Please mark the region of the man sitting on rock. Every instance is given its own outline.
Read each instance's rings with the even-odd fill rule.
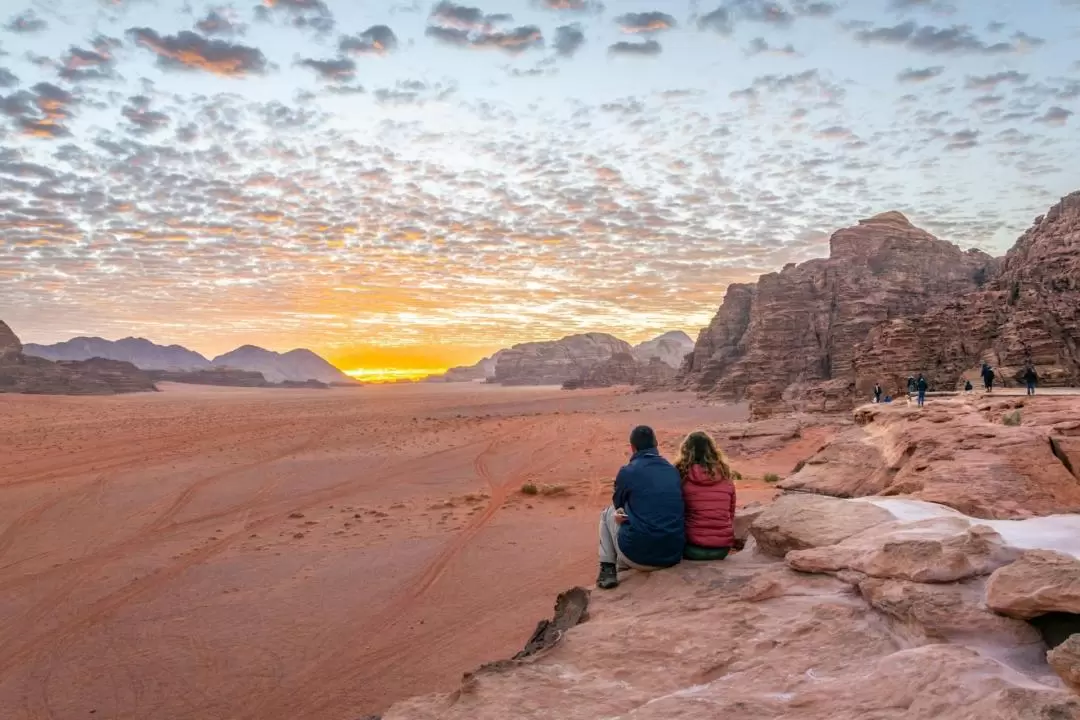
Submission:
[[[599,549],[600,570],[596,585],[602,589],[611,589],[618,585],[617,573],[619,569],[656,570],[676,565],[681,560],[685,544],[684,507],[679,471],[659,454],[655,432],[650,427],[638,426],[630,434],[631,459],[616,475],[612,505],[602,512],[599,527],[600,542]]]

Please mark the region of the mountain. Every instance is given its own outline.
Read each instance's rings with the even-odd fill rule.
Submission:
[[[285,353],[279,353],[250,345],[246,345],[214,358],[211,362],[212,366],[259,372],[271,383],[281,383],[287,381],[300,382],[308,380],[315,380],[325,383],[343,383],[354,384],[354,380],[312,351],[305,349],[295,349]]]
[[[896,318],[917,316],[931,309],[942,298],[963,296],[977,291],[987,278],[996,274],[1001,263],[978,250],[964,251],[913,226],[902,213],[888,212],[834,233],[830,241],[830,256],[761,276],[756,284],[732,284],[712,323],[701,332],[682,369],[679,382],[682,386],[729,399],[748,400],[755,416],[794,410],[829,410],[850,407],[856,396],[857,345],[867,339],[875,328]],[[922,372],[928,368],[910,367],[903,374]],[[896,393],[899,388],[887,387],[886,392]]]
[[[905,391],[907,377],[925,373],[933,389],[956,390],[968,378],[977,378],[982,362],[990,363],[1006,383],[1016,383],[1028,363],[1034,364],[1044,385],[1080,385],[1080,192],[1071,194],[1040,216],[1002,260],[975,250],[963,251],[916,228],[899,212],[885,213],[833,234],[829,258],[785,267],[781,272],[763,275],[755,285],[732,285],[711,325],[702,331],[677,380],[679,386],[730,399],[747,399],[756,416],[795,410],[841,410],[869,396],[876,381],[893,396]]]
[[[438,383],[443,382],[449,383],[460,382],[482,382],[494,378],[496,365],[499,357],[503,351],[499,351],[490,357],[487,357],[472,365],[451,368],[443,374],[430,376],[424,379],[424,382]]]
[[[180,371],[204,369],[210,367],[210,362],[200,354],[178,345],[161,346],[145,339],[130,337],[115,341],[111,341],[98,337],[77,337],[70,340],[50,345],[26,344],[23,351],[27,354],[55,361],[67,360],[80,361],[96,357],[129,362],[142,369]]]
[[[635,359],[646,365],[655,357],[673,368],[677,369],[681,367],[687,354],[694,350],[694,341],[683,331],[671,331],[663,334],[656,338],[641,343],[633,347],[632,352]]]
[[[150,377],[129,362],[99,358],[77,361],[53,361],[24,353],[23,346],[13,331],[4,322],[0,320],[0,393],[87,395],[107,395],[132,392],[153,391],[157,389]]]
[[[606,333],[587,333],[568,336],[556,341],[522,343],[501,352],[497,359],[494,376],[495,381],[505,385],[560,385],[568,381],[579,382],[584,372],[620,353],[630,354],[633,348],[627,343]]]

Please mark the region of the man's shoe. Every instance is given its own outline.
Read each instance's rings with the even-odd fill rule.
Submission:
[[[619,583],[617,575],[617,569],[615,563],[601,563],[597,583],[597,587],[601,589],[612,589],[618,586]]]

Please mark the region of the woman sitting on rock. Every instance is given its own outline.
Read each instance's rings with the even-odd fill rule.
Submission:
[[[734,522],[736,503],[736,491],[728,462],[707,433],[699,431],[687,436],[681,446],[679,459],[675,464],[681,476],[685,510],[686,544],[683,557],[690,560],[720,560],[725,558],[735,543]]]

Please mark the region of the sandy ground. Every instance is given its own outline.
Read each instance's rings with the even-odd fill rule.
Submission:
[[[455,687],[462,671],[515,652],[550,608],[557,591],[594,580],[597,513],[609,500],[612,476],[626,458],[626,435],[641,421],[657,427],[666,454],[690,430],[746,417],[743,406],[706,405],[686,394],[631,394],[613,390],[570,392],[549,388],[508,389],[481,385],[424,385],[329,390],[254,390],[163,385],[162,393],[103,398],[0,396],[0,709],[4,718],[352,720],[405,696]],[[756,473],[787,472],[823,439],[812,433],[785,449],[735,467]],[[757,477],[740,483],[740,502],[771,497],[774,491]],[[527,497],[519,489],[529,481],[562,488],[558,495]]]

